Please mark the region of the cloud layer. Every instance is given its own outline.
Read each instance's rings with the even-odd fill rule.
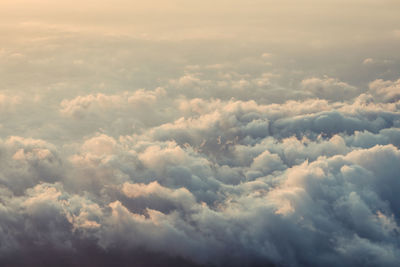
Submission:
[[[0,266],[379,266],[400,266],[400,176],[400,79],[398,4],[393,1],[351,1],[344,12],[341,1],[302,0],[295,4],[288,1],[255,1],[253,5],[241,0],[212,2],[174,1],[176,5],[121,0],[112,5],[106,1],[90,1],[79,4],[84,13],[76,13],[77,2],[40,0],[35,7],[27,0],[5,1],[1,9],[0,44]],[[16,10],[20,11],[16,17],[8,16]]]
[[[303,91],[317,97],[302,101],[290,100],[282,104],[262,104],[252,101],[176,97],[162,88],[115,94],[91,94],[63,100],[59,103],[58,116],[68,125],[84,125],[94,132],[99,124],[114,128],[113,133],[126,130],[117,121],[127,123],[140,122],[140,128],[133,134],[115,136],[97,132],[65,144],[56,144],[40,139],[11,136],[2,140],[0,145],[1,165],[1,233],[0,260],[3,264],[20,265],[28,264],[32,259],[50,264],[55,262],[57,257],[65,257],[67,266],[84,262],[90,265],[106,264],[113,257],[120,258],[125,265],[134,262],[141,264],[159,264],[235,266],[277,265],[282,266],[397,266],[400,261],[398,240],[400,203],[397,193],[400,189],[400,150],[400,103],[391,87],[395,88],[396,82],[378,80],[371,83],[369,91],[345,102],[338,102],[330,96],[339,96],[345,90],[358,91],[353,87],[330,78],[322,79],[313,78],[302,81]],[[89,263],[88,255],[95,255],[100,260]],[[19,101],[8,101],[7,105],[20,105]]]

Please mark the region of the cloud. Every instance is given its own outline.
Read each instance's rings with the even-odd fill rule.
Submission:
[[[369,84],[369,88],[372,94],[376,97],[378,101],[389,102],[397,102],[400,98],[400,80],[394,81],[385,81],[381,79],[379,79],[374,81]]]
[[[1,232],[7,242],[1,247],[3,263],[26,265],[34,243],[40,257],[49,249],[65,256],[74,255],[84,261],[85,247],[105,260],[113,253],[128,262],[135,259],[149,263],[152,259],[134,254],[130,259],[123,253],[144,251],[168,262],[177,261],[184,265],[253,266],[261,265],[330,266],[340,265],[371,266],[396,266],[400,260],[397,254],[398,210],[400,206],[396,193],[400,188],[397,176],[400,157],[399,146],[398,113],[393,103],[370,101],[372,96],[364,95],[351,102],[331,102],[321,99],[311,99],[304,101],[289,101],[284,104],[259,104],[255,101],[229,101],[181,98],[175,108],[185,116],[157,126],[149,126],[140,133],[115,138],[103,133],[97,133],[67,147],[49,143],[43,140],[14,136],[2,141],[2,188],[2,217],[0,224],[10,230]],[[92,95],[61,102],[61,114],[66,119],[83,120],[87,118],[73,115],[77,109],[83,114],[94,114],[103,120],[102,111],[117,115],[119,111],[134,110],[136,105],[150,105],[154,110],[167,92],[159,89],[148,92],[140,90],[132,94]],[[6,257],[18,250],[25,260]]]
[[[112,6],[92,1],[81,6],[94,8],[83,20],[80,15],[68,16],[73,4],[62,3],[63,10],[47,4],[45,0],[34,9],[23,9],[27,19],[4,17],[0,66],[0,266],[344,266],[400,266],[399,228],[400,112],[397,47],[399,41],[390,35],[398,12],[372,0],[361,10],[358,3],[352,3],[339,20],[335,11],[342,7],[332,1],[322,13],[304,2],[295,13],[284,4],[268,3],[249,5],[241,1],[215,4],[211,10],[211,3],[188,3],[167,9],[172,13],[162,14],[163,5],[153,8],[154,3],[139,6],[132,17],[132,3]],[[356,30],[354,13],[367,15],[373,25],[365,31]],[[344,32],[320,22],[321,17],[354,26]],[[19,4],[6,3],[2,13],[12,14]],[[293,21],[280,22],[281,14],[292,14]],[[187,26],[183,22],[185,17],[191,17]],[[49,9],[39,10],[44,3]],[[36,17],[32,13],[48,15]]]
[[[329,77],[324,77],[323,79],[317,78],[309,78],[302,81],[301,82],[302,89],[310,93],[314,96],[319,98],[326,99],[334,101],[342,101],[346,99],[351,99],[351,98],[359,95],[359,90],[355,87],[348,84]]]
[[[374,59],[372,58],[368,58],[364,59],[362,63],[365,65],[373,64],[374,63]]]
[[[121,107],[132,108],[130,109],[144,111],[146,108],[155,104],[158,98],[165,96],[165,90],[161,88],[158,88],[153,91],[138,90],[133,93],[124,92],[124,93],[116,95],[109,95],[99,94],[95,95],[79,96],[71,100],[64,99],[60,104],[61,108],[60,111],[62,115],[78,118],[82,118],[91,114],[101,113],[117,107],[121,109]]]

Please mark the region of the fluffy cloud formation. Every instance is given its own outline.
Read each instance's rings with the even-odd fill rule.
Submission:
[[[396,81],[385,81],[381,79],[379,79],[370,83],[369,88],[371,92],[375,95],[380,98],[381,101],[388,102],[395,102],[399,100],[400,98],[400,79]]]
[[[49,1],[6,0],[1,9],[0,84],[0,266],[369,266],[400,266],[399,218],[400,200],[400,115],[399,70],[398,5],[393,1],[352,1],[343,12],[343,3],[332,1],[301,0],[296,3],[285,1],[255,1],[252,5],[242,0],[226,1],[175,1],[176,5],[151,2],[119,0],[117,4],[105,1],[88,1],[79,5],[83,12],[76,13],[77,1]]]
[[[114,256],[123,264],[135,262],[140,265],[225,266],[322,266],[397,266],[400,262],[398,240],[400,203],[396,193],[400,190],[399,169],[400,122],[399,103],[395,98],[386,99],[393,82],[375,81],[369,86],[373,94],[361,94],[352,101],[338,102],[318,91],[319,97],[302,101],[290,100],[282,104],[259,104],[255,101],[228,100],[179,97],[175,99],[169,115],[158,121],[139,112],[163,113],[172,97],[165,89],[80,96],[60,101],[59,119],[83,124],[91,120],[106,122],[113,116],[126,122],[131,115],[144,122],[143,127],[133,134],[113,136],[102,133],[95,133],[68,144],[53,144],[44,140],[12,136],[1,140],[1,230],[0,263],[13,266],[27,265],[31,262],[54,264],[58,257],[64,257],[66,266],[83,263],[90,266],[107,266]],[[303,80],[302,85],[335,86],[349,87],[334,80]]]
[[[355,87],[343,82],[337,80],[332,78],[325,77],[324,79],[314,78],[305,79],[301,83],[303,90],[309,91],[311,93],[315,96],[321,98],[327,99],[335,101],[350,99],[355,96],[359,95],[359,90]]]

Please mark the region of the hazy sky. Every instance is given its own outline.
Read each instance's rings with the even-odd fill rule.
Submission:
[[[400,197],[400,60],[400,2],[380,0],[216,1],[151,1],[3,0],[0,4],[0,265],[9,266],[351,266],[400,266]]]
[[[144,35],[152,39],[170,39],[209,38],[220,39],[225,37],[246,40],[268,41],[272,40],[282,42],[289,40],[297,42],[318,42],[334,44],[367,39],[386,38],[394,38],[398,33],[400,25],[397,12],[400,5],[398,1],[372,0],[354,1],[333,1],[329,0],[317,1],[312,0],[288,1],[244,1],[240,0],[222,1],[198,1],[188,0],[158,1],[129,1],[125,0],[107,1],[80,1],[20,0],[12,1],[4,0],[1,5],[2,24],[10,26],[17,35],[18,31],[15,27],[27,27],[31,25],[36,25],[36,30],[30,29],[32,34],[37,33],[44,28],[79,31],[96,30],[105,33],[118,35],[123,34],[138,36]]]

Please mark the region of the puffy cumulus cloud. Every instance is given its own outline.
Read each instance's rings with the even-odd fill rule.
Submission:
[[[314,91],[319,85],[343,90],[357,90],[346,84],[330,78],[324,80],[312,78],[301,83],[320,97],[303,100],[289,100],[281,104],[239,100],[195,98],[166,89],[144,90],[111,94],[91,94],[60,101],[58,119],[78,127],[93,120],[97,123],[87,129],[90,134],[73,138],[66,143],[16,136],[7,137],[0,142],[1,169],[0,174],[0,263],[9,266],[28,266],[32,264],[54,265],[62,257],[65,265],[110,266],[114,264],[148,266],[381,266],[399,266],[400,201],[396,194],[400,189],[400,115],[398,98],[386,99],[396,82],[374,81],[369,91],[345,102],[334,98],[332,92]],[[143,121],[142,128],[129,134],[112,122],[118,119],[128,124],[131,116]],[[95,126],[100,125],[106,129],[109,122],[114,131],[108,133]]]
[[[0,174],[2,184],[6,186],[10,190],[18,194],[40,182],[57,182],[63,175],[63,169],[64,169],[62,157],[56,147],[46,141],[13,136],[1,142],[1,156],[2,160],[0,164],[2,166]]]
[[[82,150],[88,153],[90,153],[96,155],[96,156],[107,155],[113,154],[114,150],[115,152],[116,142],[113,138],[103,134],[100,135],[92,138],[85,141],[82,146]]]
[[[60,103],[61,108],[60,111],[62,115],[78,118],[82,118],[91,114],[98,114],[105,113],[114,108],[122,109],[122,107],[144,112],[146,108],[150,108],[156,104],[159,99],[165,96],[165,90],[162,88],[158,88],[153,91],[145,91],[143,88],[132,93],[126,92],[115,95],[107,95],[99,93],[95,95],[91,94],[86,96],[79,96],[71,100],[65,99]]]
[[[385,46],[363,40],[364,34],[349,34],[352,46],[326,45],[323,36],[296,38],[296,46],[274,41],[273,35],[246,29],[246,35],[268,37],[266,42],[247,42],[241,34],[239,40],[210,39],[210,32],[194,31],[191,35],[208,36],[206,40],[176,40],[176,34],[163,30],[168,38],[142,35],[116,36],[116,28],[109,24],[110,35],[101,35],[102,29],[33,21],[5,26],[0,55],[0,266],[391,266],[400,266],[399,224],[400,156],[400,109],[397,48],[398,42],[389,38]],[[221,4],[218,10],[237,19]],[[122,22],[99,17],[105,24]],[[238,11],[250,6],[236,3]],[[275,16],[261,16],[269,19],[276,24]],[[312,8],[307,19],[316,17]],[[323,29],[330,37],[339,35]],[[393,22],[399,17],[393,8]],[[252,25],[261,21],[252,18]],[[108,10],[103,3],[99,9]]]
[[[333,78],[326,77],[322,78],[317,78],[313,77],[315,78],[310,78],[302,80],[301,83],[302,89],[310,93],[312,96],[333,101],[341,101],[352,98],[359,95],[359,90],[357,88],[346,83]]]
[[[59,114],[62,118],[62,121],[54,122],[69,125],[66,130],[65,137],[73,136],[72,139],[89,135],[99,131],[115,136],[128,134],[151,126],[158,125],[176,118],[178,114],[176,110],[171,106],[169,101],[173,102],[177,101],[167,96],[165,89],[159,87],[153,90],[149,90],[141,89],[133,91],[125,91],[112,94],[107,94],[99,93],[80,96],[70,99],[64,99],[59,102]]]
[[[174,210],[181,209],[184,211],[190,211],[197,204],[195,198],[191,192],[187,189],[183,187],[176,189],[171,189],[167,187],[162,186],[156,181],[147,184],[137,183],[124,183],[121,190],[124,196],[128,198],[133,200],[131,204],[132,206],[137,208],[141,206],[143,210],[148,208],[157,210],[165,213],[170,210]]]
[[[190,204],[190,210],[165,213],[149,209],[144,216],[130,211],[120,202],[111,203],[112,214],[108,223],[109,236],[103,237],[102,245],[107,247],[107,242],[116,242],[134,247],[142,245],[164,253],[171,253],[190,258],[201,264],[241,265],[245,264],[310,265],[335,265],[339,263],[346,265],[394,266],[398,263],[397,228],[396,206],[391,207],[393,192],[397,187],[396,176],[378,167],[381,163],[399,161],[399,151],[392,146],[378,147],[352,152],[344,156],[335,156],[328,158],[322,158],[311,163],[304,163],[288,169],[281,177],[281,183],[275,187],[263,188],[259,185],[242,184],[218,205],[214,207],[202,204]],[[141,184],[134,186],[125,184],[123,188],[124,193],[131,197],[148,197],[154,194],[156,187],[160,198],[166,193],[174,200],[179,192],[162,189],[158,184],[153,183],[146,186]],[[360,158],[371,157],[377,162],[372,167],[368,162],[360,163]],[[350,257],[349,250],[355,252],[359,257]],[[387,188],[386,183],[392,184],[395,188]],[[190,196],[187,191],[182,191],[181,194]],[[193,201],[190,197],[189,204]]]
[[[400,98],[400,79],[396,81],[387,81],[380,79],[370,82],[369,86],[370,92],[379,100],[385,102],[397,102]]]
[[[78,1],[22,0],[2,0],[0,14],[0,266],[294,266],[400,266],[399,217],[400,166],[399,29],[399,4],[391,0],[346,1],[346,11],[341,0],[261,1],[228,0],[220,1],[155,1],[79,1],[80,12],[76,12]]]
[[[273,69],[271,63],[257,57],[244,58],[240,63],[235,62],[222,64],[202,65],[187,65],[183,74],[173,79],[169,80],[167,88],[169,92],[173,92],[176,94],[182,94],[190,98],[216,98],[224,100],[228,100],[232,98],[246,101],[257,98],[260,103],[279,103],[291,99],[304,99],[309,97],[309,93],[304,92],[301,90],[292,88],[289,90],[281,84],[286,71],[278,71]],[[249,69],[242,69],[249,64]]]

